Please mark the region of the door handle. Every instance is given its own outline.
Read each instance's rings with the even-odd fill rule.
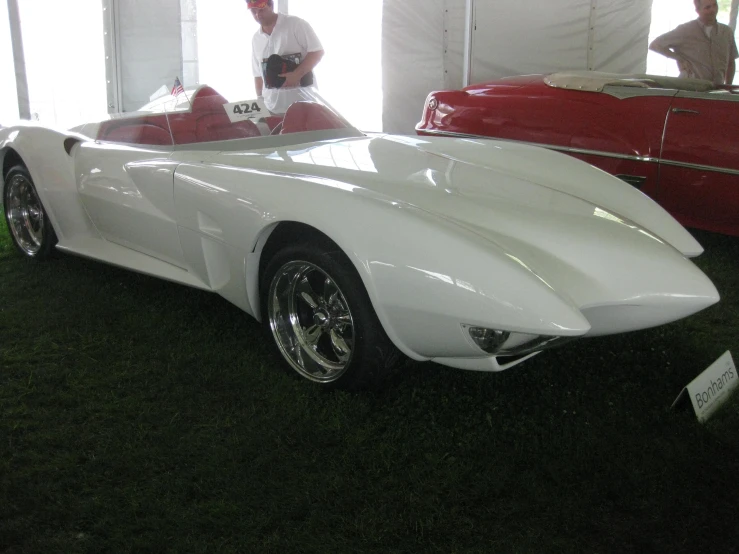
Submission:
[[[677,108],[672,108],[671,112],[676,113],[682,113],[697,114],[701,113],[698,111],[689,109]]]
[[[615,176],[625,182],[629,184],[640,190],[647,180],[647,176],[640,176],[621,174],[616,174]]]

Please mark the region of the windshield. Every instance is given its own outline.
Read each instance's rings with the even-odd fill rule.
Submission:
[[[255,139],[270,136],[335,130],[338,136],[343,136],[346,130],[357,131],[321,97],[314,87],[298,87],[283,91],[287,100],[281,104],[279,112],[268,110],[261,98],[249,98],[230,101],[208,85],[201,85],[197,89],[181,92],[175,96],[168,94],[155,98],[136,112],[119,114],[93,127],[85,126],[75,129],[100,141],[157,146],[185,145],[242,139]],[[323,139],[326,133],[320,133]]]

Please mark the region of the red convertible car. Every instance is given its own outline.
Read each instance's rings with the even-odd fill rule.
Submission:
[[[582,71],[571,71],[544,75],[532,75],[506,78],[451,91],[432,92],[427,98],[422,119],[415,129],[419,134],[477,138],[490,137],[539,145],[572,155],[621,178],[655,199],[685,226],[739,236],[739,88],[715,86],[709,81],[649,75],[621,75]]]

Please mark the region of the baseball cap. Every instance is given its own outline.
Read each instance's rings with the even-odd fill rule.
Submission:
[[[261,9],[267,6],[269,1],[265,0],[247,0],[247,3],[248,9]]]

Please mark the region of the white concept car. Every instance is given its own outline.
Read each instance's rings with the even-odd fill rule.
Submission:
[[[27,257],[42,259],[56,249],[217,293],[265,324],[288,368],[323,387],[356,389],[377,383],[402,354],[416,360],[430,360],[456,368],[487,371],[504,370],[547,348],[578,338],[640,330],[681,319],[719,301],[714,284],[688,259],[703,252],[694,238],[657,204],[633,187],[583,162],[543,148],[496,140],[362,134],[307,88],[299,90],[298,99],[281,115],[269,114],[257,100],[231,103],[210,87],[204,86],[151,108],[63,132],[31,124],[0,129],[4,214],[17,249]]]

